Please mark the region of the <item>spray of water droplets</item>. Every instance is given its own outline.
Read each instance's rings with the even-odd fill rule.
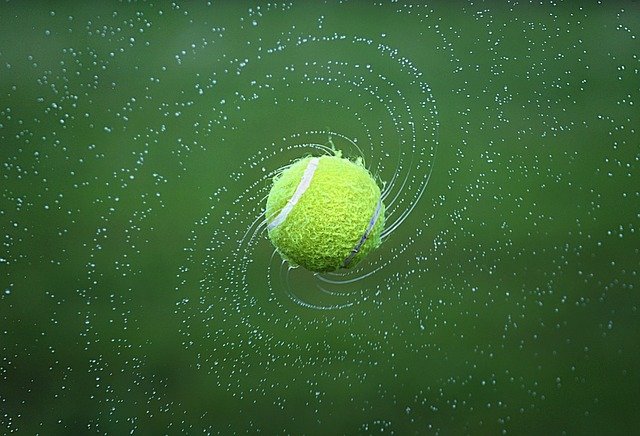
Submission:
[[[638,380],[638,160],[638,11],[631,1],[571,5],[566,2],[270,2],[250,7],[234,2],[154,3],[65,2],[50,6],[9,0],[0,5],[0,221],[2,232],[0,274],[0,425],[6,433],[308,433],[317,427],[335,434],[382,431],[399,433],[533,433],[629,432],[637,428]],[[349,158],[361,158],[382,187],[387,216],[382,246],[353,269],[318,275],[284,263],[265,235],[264,204],[275,174],[301,156],[328,154],[334,146]]]
[[[363,301],[371,303],[386,289],[385,280],[393,273],[388,266],[402,261],[403,253],[416,241],[405,236],[417,232],[414,221],[402,236],[394,236],[423,196],[433,168],[438,139],[438,116],[434,99],[427,81],[428,73],[418,69],[398,49],[387,44],[384,37],[325,31],[321,26],[312,33],[293,28],[260,39],[259,45],[230,61],[238,68],[230,68],[214,79],[219,85],[230,79],[239,84],[239,90],[218,104],[220,128],[233,130],[257,123],[252,117],[265,115],[254,107],[259,104],[282,130],[265,137],[265,143],[257,144],[258,152],[247,154],[243,164],[231,169],[230,182],[217,188],[210,198],[211,206],[197,222],[191,232],[177,290],[183,297],[177,311],[189,320],[182,332],[189,347],[199,349],[209,336],[229,333],[217,330],[226,310],[242,310],[243,329],[270,343],[271,357],[278,353],[276,345],[297,350],[308,346],[306,338],[277,337],[281,329],[264,330],[266,325],[283,324],[293,331],[323,328],[327,320],[308,315],[318,311],[346,310],[347,318]],[[274,250],[266,236],[264,213],[265,202],[273,177],[286,165],[300,156],[327,154],[334,147],[341,150],[346,157],[362,157],[367,167],[382,186],[387,215],[382,246],[354,269],[326,274],[313,274],[301,268],[291,268]],[[237,138],[229,136],[227,146],[242,147]],[[205,327],[192,330],[194,323]],[[262,73],[252,75],[250,67]],[[265,11],[262,20],[268,19],[269,11]],[[345,321],[344,314],[335,319]]]

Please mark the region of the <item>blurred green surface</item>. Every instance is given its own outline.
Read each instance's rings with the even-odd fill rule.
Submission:
[[[640,399],[639,238],[639,10],[637,2],[528,4],[520,2],[435,2],[430,5],[389,2],[193,3],[39,2],[5,1],[0,6],[0,237],[0,420],[2,432],[26,434],[162,434],[233,433],[352,434],[384,431],[399,434],[630,434],[638,431]],[[362,269],[376,272],[360,281],[339,286],[340,294],[325,294],[322,280],[299,270],[287,272],[257,227],[272,172],[314,149],[299,144],[326,143],[331,132],[347,154],[358,154],[340,134],[357,142],[372,170],[388,183],[396,170],[410,180],[396,204],[396,217],[415,203],[415,208]],[[419,184],[434,169],[423,195],[416,201]]]

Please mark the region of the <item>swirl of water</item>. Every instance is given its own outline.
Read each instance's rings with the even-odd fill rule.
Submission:
[[[291,302],[299,307],[318,310],[345,309],[361,303],[380,291],[378,283],[389,273],[389,267],[405,253],[413,242],[412,238],[392,237],[415,209],[425,191],[433,168],[438,136],[437,111],[430,87],[423,78],[424,74],[397,50],[379,39],[353,34],[326,32],[319,28],[315,34],[287,31],[269,41],[262,37],[254,56],[236,57],[231,63],[237,68],[225,70],[227,77],[216,79],[221,83],[227,79],[240,86],[231,98],[219,101],[219,128],[236,130],[238,116],[244,123],[255,124],[255,105],[270,104],[270,115],[276,118],[292,115],[300,122],[287,124],[284,131],[278,131],[271,142],[265,143],[231,174],[233,184],[221,187],[211,198],[211,208],[193,230],[182,271],[184,276],[181,287],[191,286],[186,273],[195,269],[204,273],[198,279],[201,298],[208,300],[212,288],[223,287],[228,298],[243,306],[246,301],[262,306],[272,304],[288,309]],[[382,195],[387,209],[383,245],[355,268],[326,274],[314,274],[299,268],[292,268],[277,255],[267,240],[263,211],[271,180],[293,160],[301,156],[329,153],[333,147],[343,150],[346,157],[361,157],[374,176],[383,187]],[[312,113],[318,120],[298,116],[302,112]],[[207,228],[213,229],[208,236],[202,232]],[[251,94],[242,87],[248,83]],[[194,264],[202,264],[204,268],[194,268]]]

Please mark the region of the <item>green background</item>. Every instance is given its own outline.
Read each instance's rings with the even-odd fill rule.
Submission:
[[[626,434],[638,431],[640,397],[639,239],[640,9],[637,3],[416,2],[144,3],[4,1],[0,6],[0,418],[2,432],[53,434],[112,433],[170,434],[225,433],[439,433]],[[341,276],[315,276],[280,264],[259,222],[273,172],[300,156],[315,152],[330,139],[349,156],[361,155],[391,193],[390,223],[411,212],[357,271]]]

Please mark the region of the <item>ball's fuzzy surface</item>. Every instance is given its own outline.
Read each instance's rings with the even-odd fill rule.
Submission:
[[[342,158],[339,152],[334,155],[302,158],[287,167],[275,177],[267,201],[265,213],[269,238],[283,258],[293,265],[300,265],[311,271],[326,272],[354,266],[381,243],[381,233],[383,229],[385,209],[381,199],[380,188],[360,159],[353,161]]]

